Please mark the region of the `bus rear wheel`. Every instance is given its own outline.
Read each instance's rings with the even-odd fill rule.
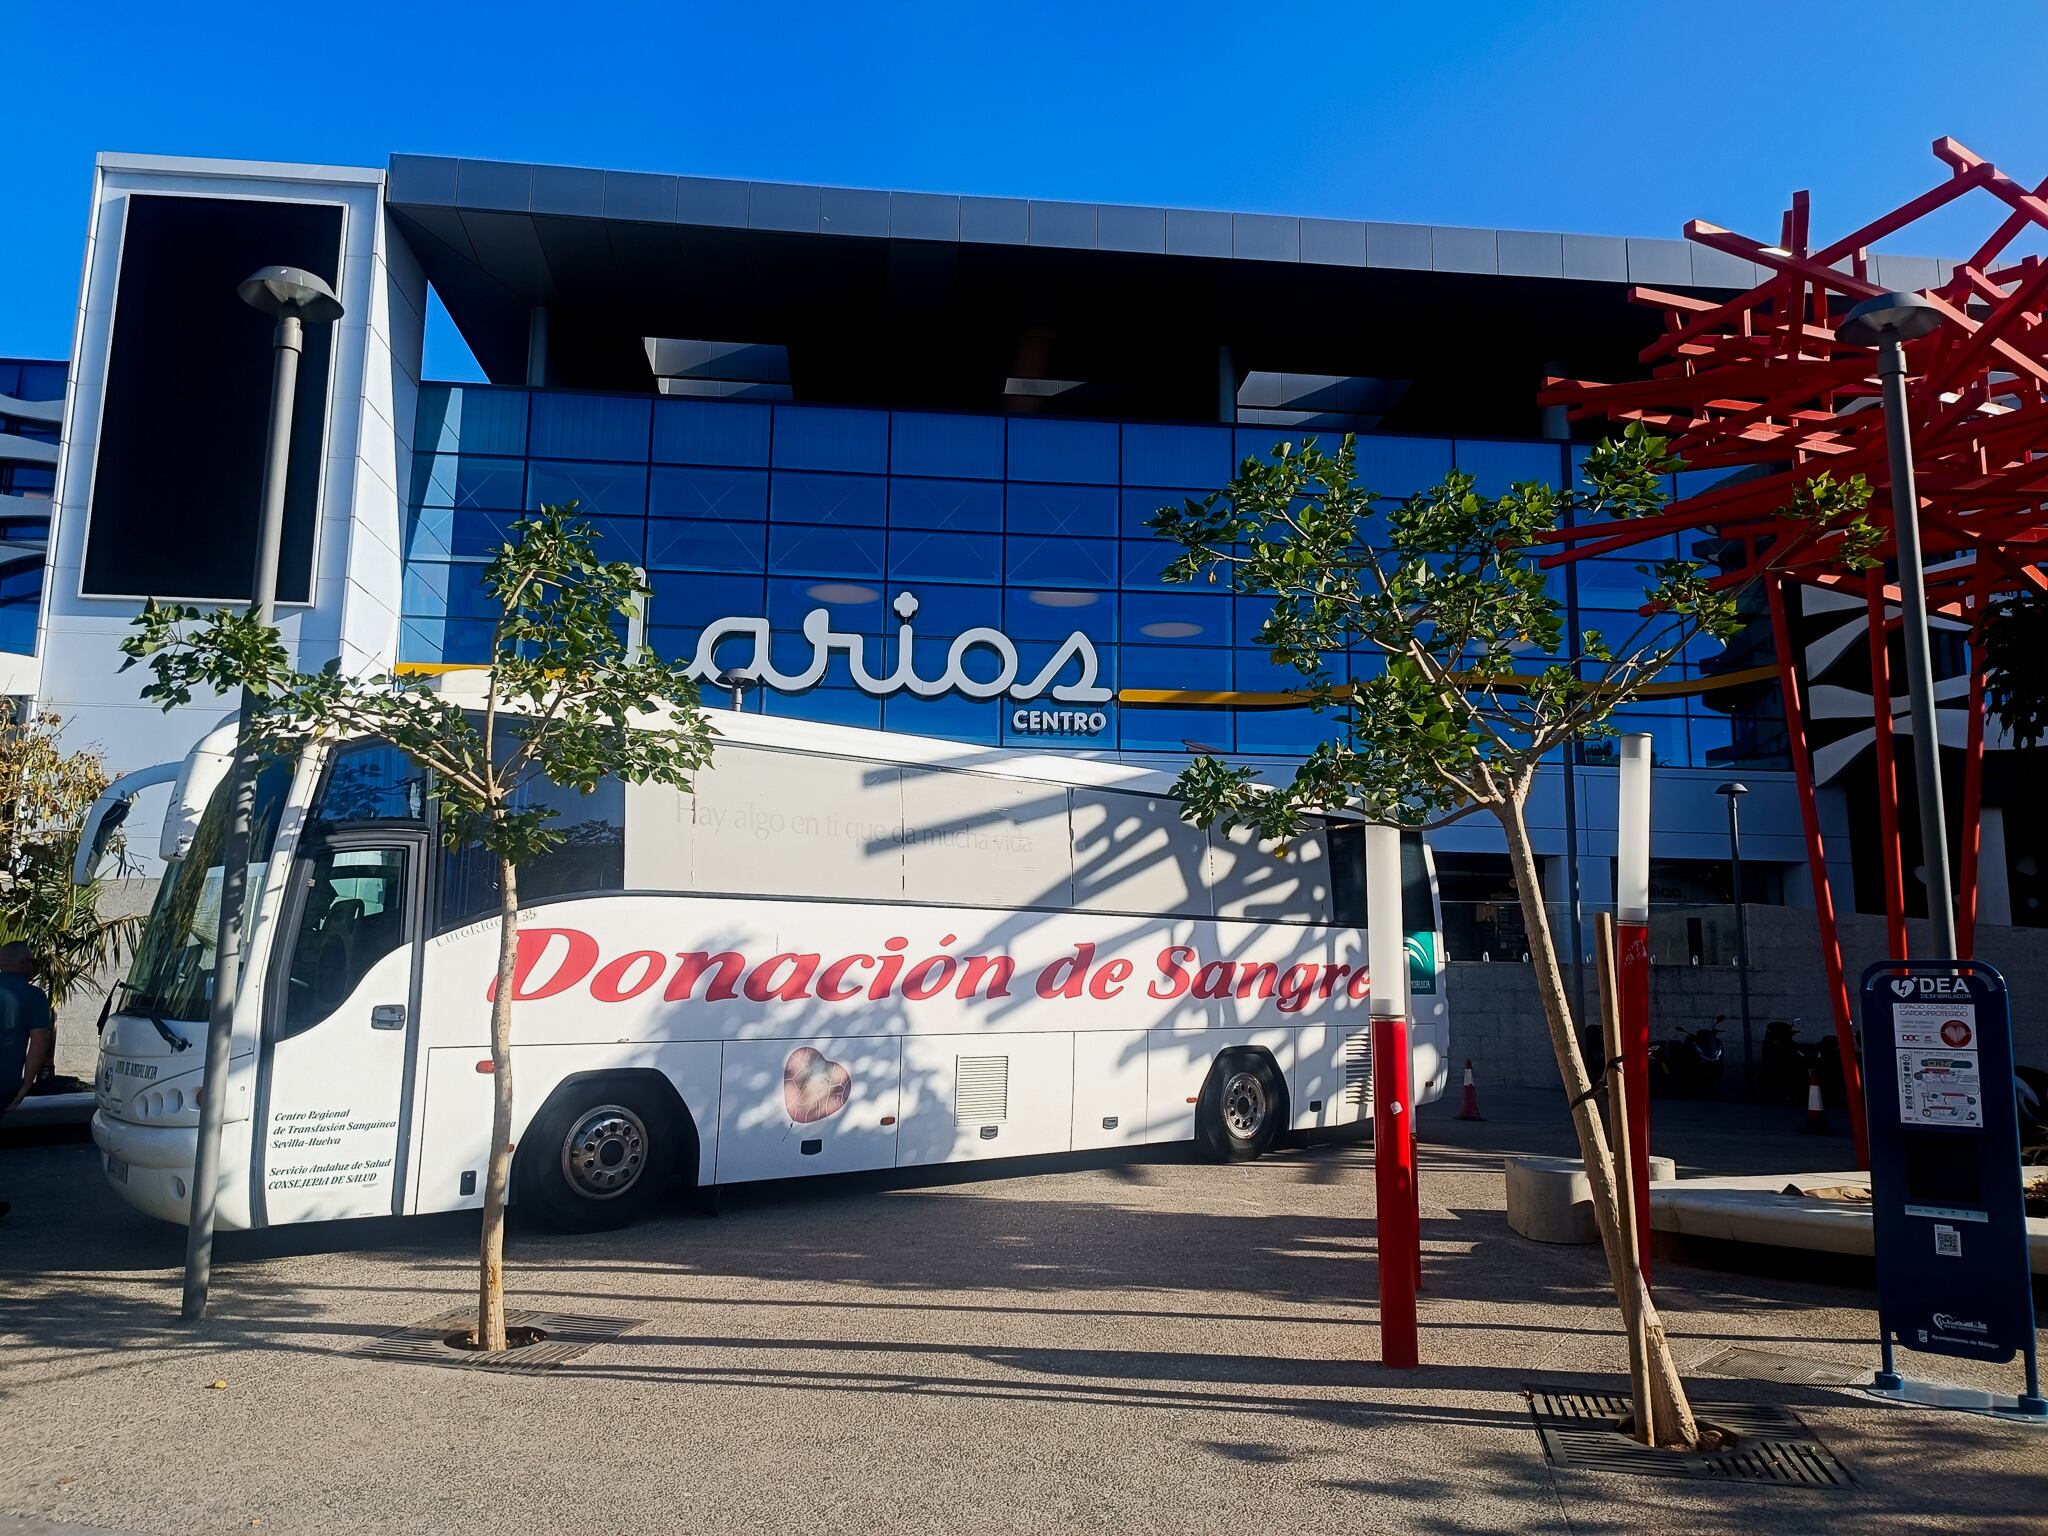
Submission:
[[[1197,1137],[1208,1152],[1220,1162],[1253,1161],[1269,1150],[1278,1136],[1285,1114],[1285,1084],[1271,1056],[1260,1051],[1236,1051],[1223,1054],[1211,1069],[1197,1107]]]
[[[522,1138],[518,1201],[539,1223],[558,1230],[591,1231],[621,1227],[634,1221],[661,1195],[677,1165],[680,1143],[670,1106],[645,1085],[628,1081],[598,1081],[583,1083],[549,1101]]]

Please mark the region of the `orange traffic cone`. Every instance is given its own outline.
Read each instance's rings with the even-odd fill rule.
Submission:
[[[1468,1058],[1465,1063],[1463,1075],[1461,1107],[1455,1118],[1462,1121],[1480,1121],[1484,1119],[1479,1109],[1472,1063]]]
[[[1803,1134],[1830,1134],[1821,1088],[1816,1070],[1810,1070],[1806,1114]]]

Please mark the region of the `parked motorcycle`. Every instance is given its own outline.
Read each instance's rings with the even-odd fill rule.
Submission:
[[[1724,1016],[1717,1016],[1714,1024],[1672,1040],[1653,1042],[1650,1048],[1650,1086],[1653,1097],[1710,1098],[1718,1095],[1725,1065],[1724,1053],[1720,1038],[1720,1026]]]
[[[1818,1044],[1798,1041],[1797,1021],[1773,1020],[1766,1027],[1761,1047],[1758,1080],[1759,1095],[1765,1102],[1786,1103],[1804,1103],[1809,1073],[1819,1068]]]

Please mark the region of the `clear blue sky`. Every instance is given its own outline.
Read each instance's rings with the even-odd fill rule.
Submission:
[[[2030,182],[2048,174],[2048,3],[1984,0],[1968,7],[1883,0],[1381,4],[1041,3],[624,4],[444,6],[418,1],[272,9],[201,4],[0,4],[10,154],[0,180],[0,355],[67,354],[94,152],[108,149],[382,166],[394,150],[804,182],[1669,237],[1692,215],[1770,238],[1788,192],[1811,187],[1821,233],[1887,206],[1933,179],[1929,141],[1948,132]],[[459,375],[468,361],[443,322],[430,333],[429,375]],[[1952,224],[1943,252],[1987,226],[1983,212]],[[1864,61],[1895,60],[1899,83],[1879,86]]]

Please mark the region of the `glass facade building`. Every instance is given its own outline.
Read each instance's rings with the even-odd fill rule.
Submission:
[[[59,442],[59,419],[68,369],[64,363],[40,360],[0,359],[0,651],[25,656],[35,652]]]
[[[1302,682],[1254,642],[1269,603],[1160,579],[1174,549],[1144,526],[1159,506],[1217,490],[1243,459],[1300,430],[854,408],[467,385],[425,385],[421,392],[407,520],[400,662],[458,664],[484,660],[491,632],[481,570],[523,509],[574,501],[600,532],[603,555],[643,566],[653,591],[645,636],[662,655],[693,657],[706,624],[728,617],[766,617],[776,667],[800,672],[812,653],[802,622],[822,607],[836,632],[864,636],[870,672],[893,670],[900,642],[896,597],[916,597],[912,669],[923,678],[941,674],[952,638],[976,626],[1000,629],[1018,649],[1020,678],[1034,677],[1076,631],[1092,641],[1107,689],[1273,692]],[[1018,742],[1105,751],[1299,756],[1330,733],[1312,710],[1107,703],[1100,730],[1052,737],[1016,728],[1009,699],[874,697],[855,688],[844,654],[835,654],[821,684],[798,694],[753,693],[746,706],[796,717],[991,744]],[[1523,480],[1562,481],[1584,450],[1560,442],[1361,435],[1360,478],[1378,494],[1398,498],[1429,487],[1454,467],[1474,474],[1483,493]],[[1631,706],[1621,729],[1650,731],[1662,761],[1710,767],[1768,763],[1783,750],[1772,685],[1744,690],[1734,716],[1715,690]],[[1574,606],[1573,628],[1627,635],[1644,585],[1640,553],[1552,574],[1559,596]],[[1731,664],[1719,643],[1701,640],[1668,677],[1704,687]],[[750,643],[743,636],[718,653],[720,665],[746,665]],[[1376,663],[1363,652],[1336,662],[1339,678]]]

